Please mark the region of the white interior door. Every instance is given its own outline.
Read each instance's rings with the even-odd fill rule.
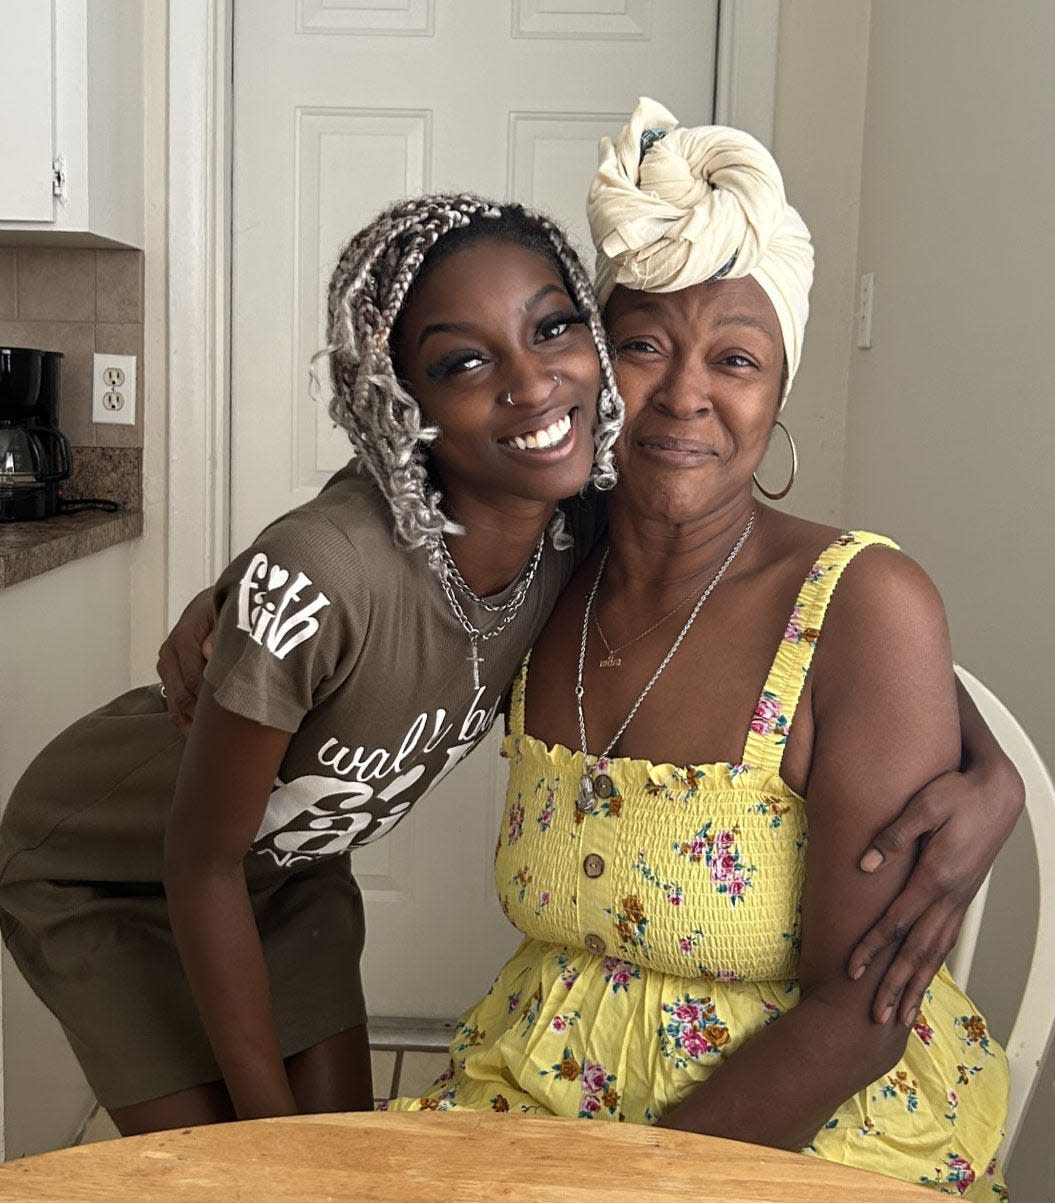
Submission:
[[[395,198],[424,191],[471,190],[536,206],[560,218],[588,253],[584,203],[600,135],[617,133],[641,94],[661,100],[688,125],[711,121],[716,62],[717,0],[241,0],[235,5],[233,127],[231,546],[240,551],[271,518],[310,498],[347,457],[347,441],[331,428],[324,403],[310,398],[308,361],[324,340],[326,285],[339,248],[349,235]],[[367,991],[373,1014],[453,1015],[479,994],[516,939],[492,896],[490,867],[505,774],[494,737],[456,771],[392,835],[357,854],[354,870],[368,897]]]

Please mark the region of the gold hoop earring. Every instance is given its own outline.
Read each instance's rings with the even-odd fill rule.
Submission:
[[[791,470],[790,477],[786,485],[780,492],[770,492],[760,483],[756,472],[752,477],[754,484],[765,497],[772,500],[780,500],[790,492],[796,477],[798,465],[797,449],[793,437],[784,423],[778,419],[775,423],[775,427],[779,427],[785,434],[791,453]]]

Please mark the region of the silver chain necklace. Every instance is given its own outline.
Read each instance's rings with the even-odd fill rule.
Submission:
[[[755,514],[753,509],[744,529],[717,572],[699,598],[674,642],[634,702],[628,714],[611,739],[597,757],[592,758],[594,766],[606,758],[618,742],[647,696],[673,657],[692,626],[700,610],[741,550],[753,530]],[[583,813],[592,810],[596,784],[591,776],[583,702],[584,696],[584,667],[590,620],[599,586],[607,563],[609,549],[606,547],[585,607],[578,663],[575,693],[583,761],[583,773],[576,805]]]
[[[545,537],[544,531],[537,544],[529,565],[507,601],[497,605],[484,602],[470,589],[455,564],[442,538],[438,541],[445,570],[439,576],[441,587],[452,611],[469,638],[471,653],[466,659],[471,662],[473,687],[477,691],[480,687],[480,665],[484,662],[479,650],[480,644],[497,636],[515,619],[526,598],[537,572],[541,560]],[[469,618],[455,591],[456,584],[472,601],[490,613],[502,613],[503,617],[495,626],[486,632],[477,627]]]
[[[515,590],[505,602],[496,604],[488,603],[471,589],[458,568],[443,537],[439,537],[439,551],[450,580],[454,586],[470,599],[473,604],[490,613],[504,613],[517,607],[520,603],[519,594],[529,588],[541,557],[545,535],[545,531],[536,546],[530,566],[517,585]]]

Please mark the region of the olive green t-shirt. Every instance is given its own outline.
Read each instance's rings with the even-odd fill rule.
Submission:
[[[349,467],[336,475],[317,498],[277,520],[225,570],[214,592],[218,615],[215,650],[204,673],[220,705],[249,719],[294,733],[251,852],[291,868],[317,857],[335,855],[383,836],[480,741],[492,725],[520,661],[541,630],[577,559],[588,552],[597,515],[595,505],[573,503],[569,525],[576,547],[559,553],[547,537],[535,579],[517,616],[499,635],[482,643],[479,688],[474,687],[467,639],[421,549],[409,551],[394,546],[390,511],[371,480]],[[462,599],[471,621],[485,633],[503,618]],[[513,587],[486,600],[492,604],[505,600]]]

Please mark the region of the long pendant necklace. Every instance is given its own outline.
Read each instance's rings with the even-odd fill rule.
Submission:
[[[534,580],[541,560],[545,537],[545,531],[539,539],[529,564],[508,600],[498,604],[486,603],[471,590],[458,569],[443,539],[439,539],[439,552],[445,568],[439,575],[441,587],[452,611],[469,638],[470,654],[466,659],[470,662],[474,690],[480,689],[480,665],[484,662],[480,652],[480,644],[495,637],[510,625],[519,612]],[[502,618],[489,631],[483,631],[470,620],[455,591],[455,586],[461,589],[472,603],[491,613],[502,614]]]
[[[755,514],[753,509],[744,529],[716,573],[699,598],[669,650],[637,697],[619,728],[598,756],[592,758],[594,767],[606,758],[618,742],[647,696],[671,660],[691,628],[700,610],[739,553],[753,529]],[[609,549],[606,547],[585,607],[578,663],[575,693],[583,761],[583,773],[576,805],[581,812],[589,812],[593,807],[596,783],[591,775],[584,710],[584,667],[590,620],[599,587],[607,561]]]

